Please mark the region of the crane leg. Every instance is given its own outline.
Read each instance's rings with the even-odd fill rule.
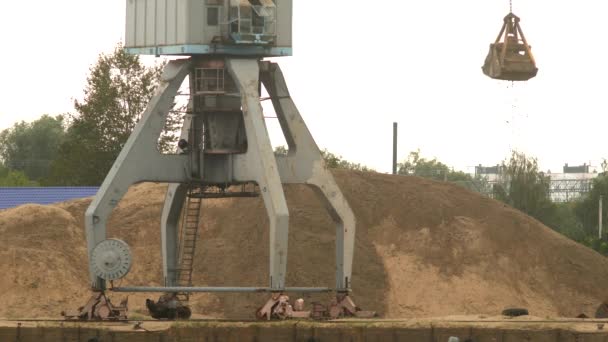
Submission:
[[[330,317],[375,315],[375,313],[359,310],[348,295],[351,290],[351,280],[356,228],[356,219],[352,210],[327,167],[318,147],[289,94],[288,88],[280,68],[277,63],[267,62],[261,62],[261,79],[269,94],[289,148],[287,155],[276,157],[282,183],[302,183],[311,187],[324,204],[336,226],[336,299],[330,306],[329,313]]]
[[[163,271],[165,286],[171,287],[177,286],[178,248],[179,219],[188,190],[188,185],[183,183],[171,183],[168,186],[161,218],[161,240],[163,264]]]
[[[338,292],[346,292],[350,290],[356,221],[353,213],[347,201],[340,190],[331,173],[327,168],[320,152],[309,130],[291,98],[285,81],[279,66],[275,63],[263,62],[261,78],[270,96],[289,147],[288,155],[276,157],[283,183],[301,183],[309,185],[323,201],[336,226],[336,288]]]
[[[105,281],[96,276],[93,270],[91,256],[92,251],[97,244],[106,239],[106,224],[111,211],[115,207],[131,185],[138,182],[147,181],[181,182],[187,179],[186,168],[188,164],[188,156],[178,155],[161,155],[157,149],[157,141],[163,127],[168,112],[173,104],[173,100],[181,83],[190,70],[190,64],[189,60],[170,61],[165,68],[156,94],[152,99],[142,117],[131,134],[85,214],[85,227],[89,259],[89,265],[91,285],[94,290],[105,290]]]
[[[234,175],[236,179],[247,180],[254,180],[258,184],[268,214],[270,225],[270,280],[270,288],[276,292],[284,291],[287,265],[288,235],[289,215],[278,169],[264,120],[262,109],[259,100],[259,61],[250,59],[229,59],[227,61],[227,68],[238,87],[241,94],[243,115],[248,145],[247,153],[235,157]]]

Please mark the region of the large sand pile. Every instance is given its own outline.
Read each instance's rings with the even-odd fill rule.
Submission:
[[[608,291],[603,289],[608,281],[608,260],[600,255],[559,235],[535,220],[500,203],[453,185],[412,177],[398,177],[380,174],[336,171],[335,176],[354,210],[358,221],[353,280],[354,299],[363,308],[378,311],[387,318],[437,316],[464,314],[498,314],[504,307],[515,306],[526,307],[536,316],[575,316],[581,313],[591,316]],[[0,212],[0,317],[56,317],[61,309],[78,307],[88,298],[83,213],[90,200],[84,199],[51,206],[28,205]],[[265,286],[268,275],[268,238],[267,219],[261,198],[208,200],[204,208],[204,222],[197,251],[194,280],[195,285],[241,286]],[[311,190],[304,186],[287,186],[286,191],[291,216],[287,286],[333,286],[334,244],[335,229],[328,215]],[[122,238],[131,245],[134,255],[134,266],[121,285],[159,285],[161,281],[159,222],[165,186],[158,184],[142,184],[132,188],[113,213],[108,236]],[[195,294],[191,303],[195,313],[232,318],[252,318],[254,310],[266,300],[264,294]],[[145,312],[143,305],[144,293],[129,297],[132,311]],[[326,298],[303,296],[309,300]]]

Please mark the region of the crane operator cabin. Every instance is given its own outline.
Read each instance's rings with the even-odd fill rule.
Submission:
[[[127,0],[127,21],[125,45],[130,53],[156,55],[184,55],[207,54],[239,55],[268,57],[277,56],[288,56],[292,54],[292,0],[159,0],[155,1],[139,0]]]

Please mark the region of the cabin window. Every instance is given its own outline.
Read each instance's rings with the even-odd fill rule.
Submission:
[[[218,26],[219,24],[219,7],[207,7],[207,25],[210,26]]]
[[[233,38],[238,43],[242,43],[267,44],[272,42],[276,35],[276,6],[273,0],[230,0],[229,25],[229,31]]]
[[[196,68],[195,73],[195,93],[219,93],[224,92],[224,68]]]

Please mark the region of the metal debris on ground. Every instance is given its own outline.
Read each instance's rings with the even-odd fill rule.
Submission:
[[[140,330],[149,331],[149,330],[143,327],[143,323],[145,322],[139,321],[135,323],[133,327],[133,330]]]
[[[93,320],[91,321],[100,320],[127,320],[128,305],[128,297],[122,300],[118,306],[113,305],[110,300],[103,291],[95,291],[86,304],[75,311],[62,311],[61,314],[66,320]]]
[[[151,316],[156,319],[166,319],[170,320],[181,319],[189,319],[191,316],[191,309],[179,300],[176,293],[168,293],[160,296],[158,301],[156,302],[150,299],[146,299],[146,306]]]
[[[604,302],[600,304],[596,310],[595,314],[595,318],[608,318],[608,303]]]
[[[305,310],[304,299],[298,298],[292,306],[287,295],[280,293],[274,293],[271,297],[263,306],[256,311],[256,317],[261,320],[300,318],[311,318],[316,320],[331,319],[335,319],[347,317],[368,318],[376,317],[378,315],[373,311],[365,311],[358,308],[349,296],[345,293],[338,293],[335,299],[327,306],[317,302],[312,302],[312,310]]]

